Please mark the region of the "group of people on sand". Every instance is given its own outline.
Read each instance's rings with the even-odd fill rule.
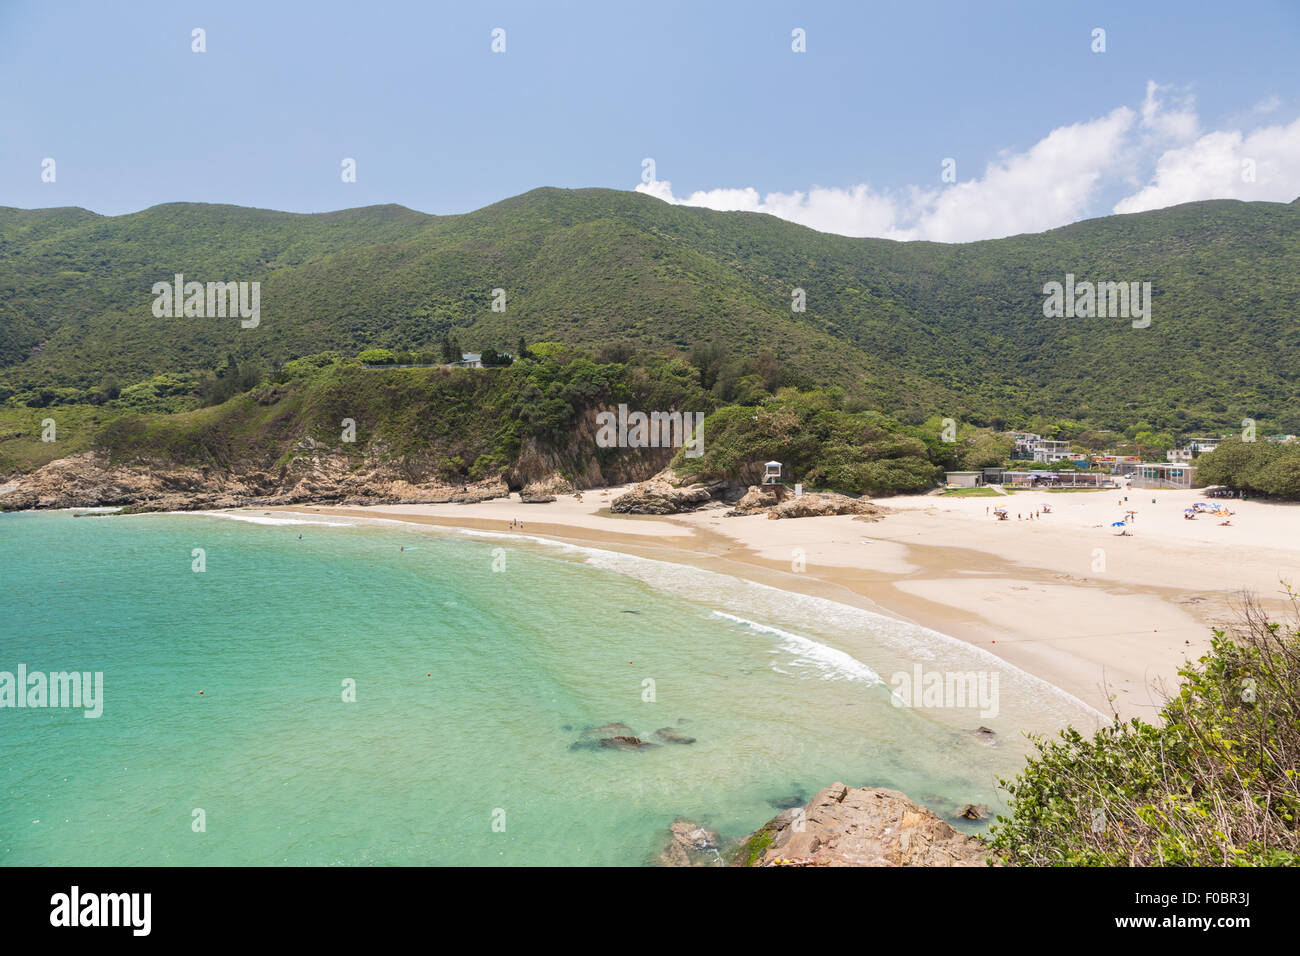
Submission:
[[[523,529],[523,522],[517,519],[511,519],[509,526],[510,529],[516,529],[514,528]]]
[[[1029,512],[1027,519],[1025,517],[1023,513],[1017,513],[1017,520],[1033,520],[1041,518],[1044,513],[1050,512],[1050,508],[1045,507]],[[990,512],[990,508],[986,506],[986,517]]]

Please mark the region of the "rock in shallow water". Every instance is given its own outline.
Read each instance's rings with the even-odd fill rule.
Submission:
[[[680,734],[671,728],[661,728],[655,731],[655,737],[667,743],[682,744],[692,744],[696,742],[696,738]]]
[[[599,746],[607,748],[626,750],[638,750],[657,746],[656,744],[642,740],[634,736],[619,735],[600,739]]]
[[[679,817],[671,824],[669,842],[656,860],[656,865],[680,867],[697,866],[722,866],[721,850],[721,839],[715,831]]]

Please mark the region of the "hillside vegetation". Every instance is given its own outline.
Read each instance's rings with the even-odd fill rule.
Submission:
[[[230,359],[273,370],[292,359],[330,349],[353,356],[368,348],[425,351],[451,331],[467,348],[511,349],[518,339],[559,341],[593,350],[614,342],[661,352],[709,347],[740,358],[768,350],[784,369],[785,384],[806,388],[837,384],[863,405],[915,425],[935,415],[996,427],[1039,413],[1121,430],[1140,420],[1157,433],[1207,430],[1254,418],[1267,428],[1300,433],[1300,388],[1292,372],[1300,346],[1300,205],[1218,201],[1083,222],[1041,234],[957,245],[848,238],[824,234],[769,216],[673,206],[643,195],[618,191],[540,189],[462,216],[429,216],[391,205],[309,216],[203,204],[170,204],[114,218],[75,209],[0,210],[0,399],[24,405],[83,404],[165,375],[196,391],[198,377]],[[1044,319],[1042,286],[1070,272],[1080,280],[1152,283],[1151,327],[1135,330],[1128,319]],[[261,323],[253,330],[230,318],[154,318],[150,288],[177,273],[196,281],[261,281]],[[795,287],[806,291],[806,312],[790,310]],[[493,289],[505,289],[505,312],[492,311]]]

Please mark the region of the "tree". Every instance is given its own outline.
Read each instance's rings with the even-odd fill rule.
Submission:
[[[701,386],[707,390],[712,390],[717,381],[727,357],[724,349],[719,343],[696,344],[691,351],[690,362],[698,371]]]
[[[92,404],[101,405],[118,398],[121,392],[120,386],[117,377],[110,372],[104,378],[99,389],[92,395]]]
[[[1260,470],[1254,482],[1260,492],[1270,495],[1293,499],[1300,499],[1300,454],[1293,453],[1280,455]]]

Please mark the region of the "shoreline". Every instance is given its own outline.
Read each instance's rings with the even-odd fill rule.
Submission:
[[[1181,519],[1185,500],[1200,499],[1196,491],[1135,492],[1133,537],[1110,533],[1107,519],[1120,509],[1112,493],[1025,493],[996,501],[1014,510],[1051,502],[1054,513],[1034,520],[995,522],[983,514],[991,499],[914,496],[883,500],[887,515],[875,523],[846,516],[769,520],[764,516],[723,517],[721,507],[668,516],[612,515],[607,506],[625,488],[615,487],[541,503],[521,503],[516,495],[469,504],[344,506],[298,505],[239,510],[394,520],[416,524],[530,536],[715,571],[758,584],[833,601],[930,629],[988,652],[1105,714],[1154,719],[1161,708],[1156,687],[1176,687],[1178,666],[1208,650],[1211,627],[1229,621],[1242,589],[1254,590],[1268,611],[1283,607],[1279,578],[1300,579],[1300,544],[1278,548],[1277,542],[1300,541],[1300,506],[1232,501],[1234,527]]]

